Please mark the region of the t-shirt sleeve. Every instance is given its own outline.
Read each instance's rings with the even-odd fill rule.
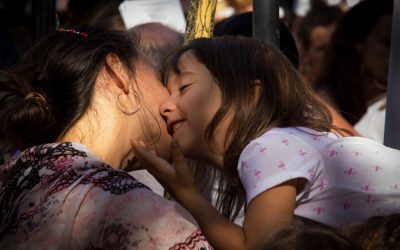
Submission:
[[[249,143],[242,152],[238,164],[238,172],[242,183],[246,192],[246,200],[248,204],[258,195],[267,190],[292,179],[303,178],[310,182],[313,175],[318,168],[322,161],[321,155],[311,146],[293,134],[282,132],[268,132]],[[299,195],[302,190],[297,190]]]

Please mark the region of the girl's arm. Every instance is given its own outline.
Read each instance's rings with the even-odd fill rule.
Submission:
[[[282,227],[287,225],[291,222],[294,208],[296,192],[296,187],[290,181],[264,192],[258,196],[249,204],[245,218],[243,228],[237,225],[228,220],[217,211],[197,190],[194,184],[194,179],[189,169],[185,158],[176,142],[171,143],[172,151],[172,157],[174,162],[174,166],[150,152],[140,144],[134,142],[134,149],[135,155],[138,159],[168,190],[172,192],[177,200],[189,211],[199,224],[200,227],[210,243],[217,249],[260,249],[266,241],[271,235]]]

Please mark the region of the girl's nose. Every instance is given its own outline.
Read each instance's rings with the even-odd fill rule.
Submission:
[[[168,115],[175,110],[176,106],[175,105],[171,100],[171,98],[170,98],[165,101],[167,102],[162,103],[160,106],[160,114],[165,118],[167,118]]]

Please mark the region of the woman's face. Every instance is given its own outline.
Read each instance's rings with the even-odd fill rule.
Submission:
[[[319,25],[313,28],[310,33],[310,46],[306,54],[307,54],[310,66],[310,80],[313,80],[320,74],[322,65],[325,63],[323,62],[325,53],[328,47],[333,33],[336,27],[333,23],[332,25],[326,26]]]
[[[143,138],[142,138],[151,149],[156,151],[158,155],[166,159],[170,159],[170,148],[171,136],[168,134],[165,122],[161,116],[159,111],[160,105],[166,101],[169,96],[168,91],[163,85],[157,77],[155,70],[146,65],[140,64],[136,66],[135,78],[140,90],[141,100],[141,107],[139,112]]]
[[[373,28],[366,38],[362,45],[362,50],[361,52],[363,56],[364,62],[366,68],[378,82],[382,84],[386,84],[388,79],[389,58],[390,48],[390,43],[391,25],[392,15],[386,15],[381,17],[379,21]]]
[[[167,121],[168,130],[178,142],[186,155],[193,158],[208,161],[215,165],[220,163],[218,160],[223,152],[223,145],[225,140],[227,127],[228,127],[226,119],[219,124],[214,132],[214,139],[212,144],[207,140],[206,133],[207,128],[221,105],[222,100],[221,95],[221,91],[214,78],[207,68],[195,58],[192,52],[188,51],[181,56],[178,62],[179,74],[171,71],[168,76],[168,82],[167,87],[171,95],[167,101],[161,106],[160,111]]]

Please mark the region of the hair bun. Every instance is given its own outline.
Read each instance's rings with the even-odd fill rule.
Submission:
[[[42,106],[43,109],[48,110],[48,105],[46,100],[44,96],[38,93],[34,92],[31,92],[27,94],[24,99],[25,101],[30,102],[32,101],[37,103],[38,105]]]
[[[49,106],[44,96],[36,92],[32,92],[27,94],[24,98],[13,98],[9,104],[5,114],[3,117],[5,118],[2,127],[4,135],[15,146],[21,149],[26,148],[30,146],[47,142],[47,137],[50,136],[48,130],[49,126],[54,123],[54,118],[49,110]]]

